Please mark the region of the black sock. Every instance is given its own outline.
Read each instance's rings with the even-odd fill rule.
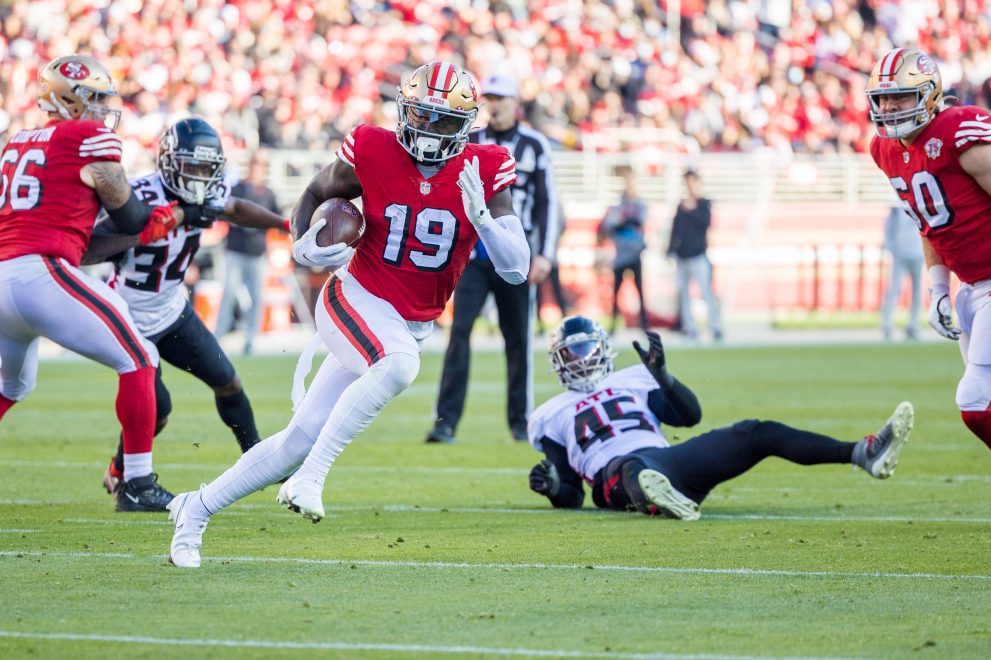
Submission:
[[[122,434],[121,433],[119,440],[117,451],[114,457],[114,464],[116,471],[120,474],[124,474],[123,442]]]
[[[242,391],[228,396],[215,395],[215,399],[218,412],[223,422],[231,428],[242,451],[245,452],[260,441],[255,423],[251,406],[246,394]]]

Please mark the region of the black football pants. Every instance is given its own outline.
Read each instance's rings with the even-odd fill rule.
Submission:
[[[448,346],[445,354],[436,409],[437,424],[445,424],[455,429],[463,413],[468,385],[470,354],[470,337],[473,326],[490,292],[494,295],[500,329],[504,339],[507,365],[507,420],[511,429],[525,429],[532,402],[532,370],[531,339],[533,330],[534,290],[528,283],[513,285],[505,282],[497,273],[489,260],[474,259],[469,261],[453,295],[453,318]]]
[[[819,434],[794,428],[777,422],[750,419],[704,433],[675,446],[645,448],[614,459],[597,475],[593,496],[598,505],[621,510],[632,508],[640,509],[644,505],[635,476],[644,468],[655,470],[665,475],[676,490],[700,504],[715,486],[742,474],[767,457],[778,457],[802,465],[850,463],[854,444]],[[608,497],[604,497],[603,486],[609,489]]]

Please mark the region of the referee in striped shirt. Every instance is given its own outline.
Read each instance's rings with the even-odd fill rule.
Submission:
[[[488,77],[482,82],[482,94],[491,119],[486,127],[469,135],[470,142],[501,145],[507,148],[516,160],[516,180],[511,186],[514,207],[530,242],[532,258],[527,284],[511,285],[500,279],[479,240],[454,293],[453,321],[444,361],[433,427],[427,436],[427,443],[450,443],[455,441],[455,431],[464,409],[469,375],[470,337],[472,327],[490,293],[494,295],[501,332],[504,338],[507,367],[507,420],[513,440],[526,441],[528,416],[533,406],[531,341],[534,329],[536,288],[549,274],[555,255],[559,233],[557,201],[548,140],[540,133],[518,122],[519,98],[517,82],[509,76],[496,74]]]

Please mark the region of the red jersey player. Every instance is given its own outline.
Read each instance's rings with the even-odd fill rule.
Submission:
[[[151,451],[155,417],[154,382],[158,353],[138,332],[123,301],[110,287],[77,269],[101,205],[129,232],[150,241],[164,235],[177,222],[170,206],[155,214],[135,197],[120,164],[123,146],[113,130],[120,113],[108,109],[107,98],[117,94],[108,70],[92,57],[73,55],[53,60],[40,71],[39,106],[50,114],[46,126],[13,134],[0,156],[0,301],[0,376],[0,417],[35,388],[40,336],[115,369],[120,376],[116,410],[124,434],[124,481],[117,490],[117,510],[137,511],[162,510],[173,496],[160,486],[152,470]],[[106,123],[113,116],[113,128]]]
[[[991,210],[991,111],[973,106],[944,107],[940,74],[932,58],[916,48],[897,48],[886,53],[875,66],[868,84],[867,93],[877,134],[870,147],[874,160],[887,176],[905,208],[919,226],[924,254],[932,283],[929,322],[940,335],[959,341],[966,368],[955,394],[965,425],[991,449],[991,268],[991,225],[987,217]],[[962,282],[955,302],[960,328],[953,326],[949,278],[952,271]]]
[[[195,492],[179,494],[170,506],[176,526],[169,557],[179,567],[197,567],[200,563],[199,547],[209,516],[244,496],[292,474],[279,491],[277,501],[317,523],[324,515],[322,493],[326,476],[339,453],[417,376],[420,346],[450,296],[476,241],[481,239],[499,275],[509,283],[525,282],[531,257],[520,221],[514,213],[509,185],[515,180],[515,162],[503,146],[468,144],[468,132],[477,114],[478,96],[471,74],[452,63],[437,61],[418,68],[401,86],[397,99],[399,118],[396,132],[363,125],[351,131],[333,162],[311,180],[293,211],[294,255],[299,263],[316,267],[341,266],[326,283],[316,307],[317,337],[331,350],[304,397],[301,384],[317,342],[312,342],[300,360],[294,391],[295,414],[286,429],[256,445],[218,479]],[[313,212],[322,202],[333,197],[361,198],[367,225],[363,239],[356,249],[343,245],[317,247],[314,237],[324,223],[309,224]]]

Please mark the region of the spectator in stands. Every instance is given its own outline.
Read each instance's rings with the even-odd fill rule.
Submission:
[[[686,194],[678,207],[673,221],[667,255],[677,260],[676,276],[681,329],[686,336],[694,340],[698,338],[698,328],[691,309],[691,285],[693,281],[697,284],[706,303],[708,311],[708,326],[717,342],[722,340],[723,334],[719,304],[712,287],[712,266],[707,255],[707,236],[711,223],[711,202],[702,196],[702,185],[698,172],[689,168],[684,175]]]
[[[891,340],[894,326],[893,315],[896,304],[901,295],[904,278],[907,274],[911,281],[911,293],[909,314],[906,329],[906,337],[911,340],[917,339],[917,329],[920,310],[922,268],[924,257],[916,223],[900,205],[891,207],[886,220],[884,232],[884,247],[890,253],[892,265],[890,281],[882,306],[882,330],[885,340]]]
[[[216,333],[219,338],[233,330],[235,308],[240,309],[240,317],[244,324],[244,355],[252,354],[254,340],[257,334],[263,309],[262,294],[266,271],[266,250],[267,230],[247,228],[231,223],[226,237],[224,287],[220,306]],[[268,171],[268,155],[263,149],[253,153],[250,159],[247,177],[236,184],[231,191],[233,196],[254,202],[275,213],[281,213],[275,194],[266,184]]]
[[[646,247],[644,234],[647,215],[647,204],[638,196],[636,178],[632,171],[626,170],[624,174],[624,187],[619,202],[609,208],[599,228],[599,237],[611,239],[615,252],[612,266],[613,276],[612,333],[616,330],[617,319],[619,312],[619,292],[626,273],[631,273],[639,298],[639,313],[640,327],[645,330],[649,327],[643,289],[641,256]]]

